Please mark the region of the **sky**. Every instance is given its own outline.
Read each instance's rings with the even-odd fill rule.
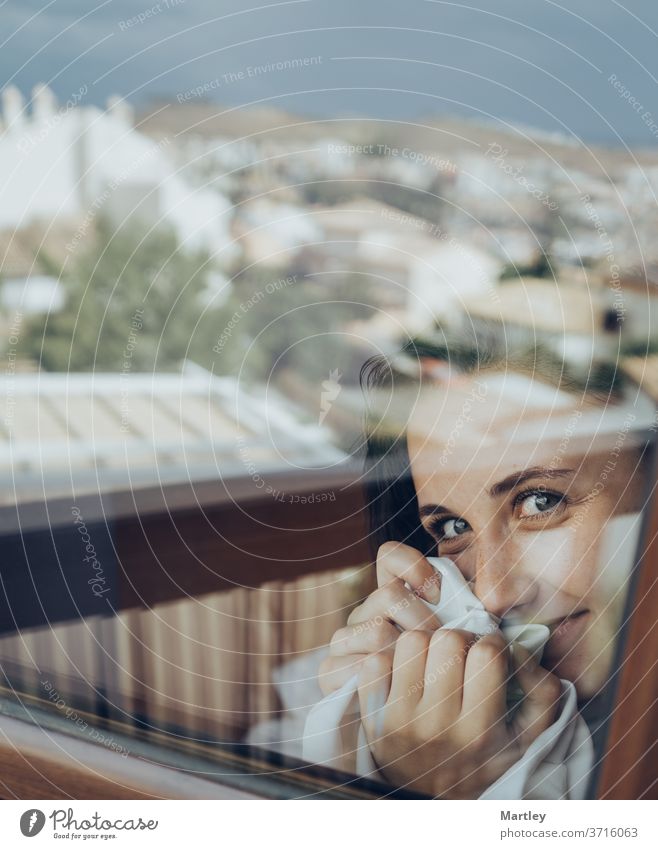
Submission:
[[[402,120],[452,115],[558,132],[589,143],[658,147],[658,2],[654,0],[473,0],[467,3],[438,0],[259,0],[9,0],[0,4],[0,84],[14,83],[26,94],[37,82],[48,82],[63,103],[84,91],[83,101],[102,104],[110,94],[118,94],[142,105],[160,97],[197,102],[197,94],[225,105],[259,104],[317,117],[356,115]]]

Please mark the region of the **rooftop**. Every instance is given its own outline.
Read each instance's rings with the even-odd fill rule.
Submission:
[[[125,488],[191,480],[252,475],[282,469],[315,468],[335,463],[345,456],[331,444],[331,432],[315,423],[309,423],[288,400],[269,387],[242,387],[236,378],[215,376],[189,363],[181,373],[76,373],[2,374],[0,400],[0,470],[11,483],[4,491],[4,503],[66,493]]]

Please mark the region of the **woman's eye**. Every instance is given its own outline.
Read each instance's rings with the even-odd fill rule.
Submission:
[[[453,539],[465,533],[470,530],[470,526],[463,518],[450,518],[452,519],[443,520],[436,525],[435,532],[444,540]]]
[[[544,491],[535,491],[530,493],[523,493],[515,498],[515,505],[520,507],[520,514],[522,518],[528,518],[552,511],[565,500],[561,494]]]

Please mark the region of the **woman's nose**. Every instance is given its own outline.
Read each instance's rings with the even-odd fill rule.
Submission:
[[[481,540],[477,554],[475,578],[473,590],[489,612],[500,618],[508,617],[515,612],[520,615],[524,609],[532,603],[536,596],[538,589],[531,572],[524,567],[524,558],[512,541],[491,540],[483,544]]]

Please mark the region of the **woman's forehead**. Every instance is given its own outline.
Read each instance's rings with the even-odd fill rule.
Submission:
[[[476,441],[490,433],[499,436],[501,430],[507,433],[510,427],[521,424],[529,425],[531,431],[536,427],[538,435],[548,415],[567,420],[578,408],[578,399],[558,390],[519,375],[497,375],[489,378],[461,376],[447,383],[426,387],[420,393],[411,411],[407,431],[416,438],[443,439],[457,430],[462,431],[468,439]]]
[[[407,429],[410,458],[418,464],[421,460],[429,468],[439,466],[446,469],[465,464],[491,467],[495,459],[522,466],[548,463],[552,466],[569,458],[571,463],[589,453],[597,454],[612,450],[620,440],[628,445],[638,440],[632,437],[639,423],[635,405],[595,403],[589,398],[567,392],[527,376],[506,373],[482,377],[461,376],[444,384],[424,388],[410,412]]]

